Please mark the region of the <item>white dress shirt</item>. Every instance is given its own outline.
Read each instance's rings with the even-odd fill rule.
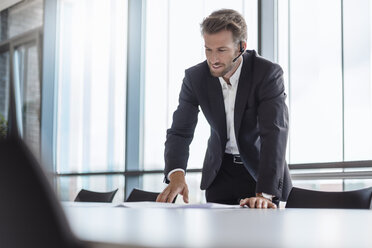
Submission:
[[[225,151],[225,153],[237,155],[239,152],[237,145],[234,126],[234,112],[236,95],[240,76],[243,62],[241,59],[241,62],[234,74],[229,78],[230,84],[227,83],[222,77],[218,77],[221,84],[224,101],[225,111],[226,117],[227,137],[227,141]]]

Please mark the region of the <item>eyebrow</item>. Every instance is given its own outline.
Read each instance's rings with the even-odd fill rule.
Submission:
[[[228,47],[224,46],[220,47],[216,48],[218,49],[228,49]],[[210,49],[212,49],[206,46],[204,46],[205,48]]]

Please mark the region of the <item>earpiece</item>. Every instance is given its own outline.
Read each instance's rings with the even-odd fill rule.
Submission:
[[[237,57],[233,59],[233,63],[234,62],[244,53],[244,48],[242,44],[242,41],[239,42],[240,49],[239,53],[240,51],[240,53]]]
[[[244,52],[244,48],[242,44],[242,42],[241,40],[239,44],[240,46],[240,53],[242,54]]]

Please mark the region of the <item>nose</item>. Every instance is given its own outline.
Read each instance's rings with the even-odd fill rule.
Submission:
[[[211,54],[209,59],[212,64],[216,64],[219,63],[219,55],[218,57],[217,53],[211,53]]]

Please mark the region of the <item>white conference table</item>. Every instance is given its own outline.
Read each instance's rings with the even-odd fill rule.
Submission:
[[[288,248],[311,247],[340,247],[372,247],[372,210],[303,209],[251,209],[247,208],[237,209],[173,209],[151,208],[127,208],[107,206],[65,204],[64,209],[72,229],[76,236],[82,240],[87,241],[95,247],[160,247],[164,248],[189,247],[278,247]]]

